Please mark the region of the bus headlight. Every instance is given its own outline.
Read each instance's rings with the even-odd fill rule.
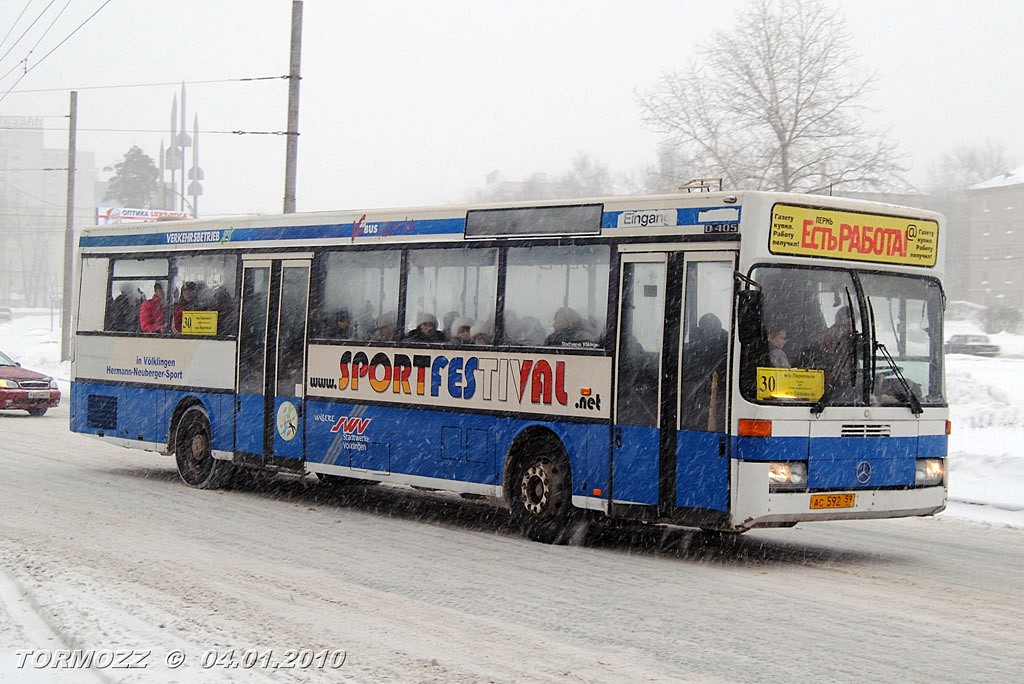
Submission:
[[[770,462],[769,467],[769,491],[792,490],[804,489],[807,485],[807,462]]]
[[[930,486],[942,484],[944,477],[944,459],[930,458],[916,460],[915,479],[915,486]]]

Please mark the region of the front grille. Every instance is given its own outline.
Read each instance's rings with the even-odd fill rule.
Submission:
[[[891,425],[885,424],[842,424],[840,433],[842,437],[887,437],[891,436]]]
[[[23,389],[49,389],[49,380],[41,380],[33,379],[31,380],[25,380],[19,381],[19,386]]]

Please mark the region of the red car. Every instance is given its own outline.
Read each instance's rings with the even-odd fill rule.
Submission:
[[[0,351],[0,409],[17,409],[26,410],[31,416],[43,416],[49,408],[57,407],[60,401],[61,393],[55,380],[43,374],[23,368],[16,362]]]

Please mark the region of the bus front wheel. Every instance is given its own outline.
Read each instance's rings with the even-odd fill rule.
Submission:
[[[211,430],[205,411],[198,407],[191,407],[182,414],[176,431],[175,452],[177,467],[180,477],[186,484],[201,489],[214,489],[222,487],[231,477],[234,467],[231,462],[214,458],[211,449]]]
[[[535,541],[552,544],[563,544],[569,541],[573,523],[571,493],[571,475],[567,459],[561,454],[541,453],[523,459],[511,485],[512,489],[510,499],[512,516],[527,537]]]

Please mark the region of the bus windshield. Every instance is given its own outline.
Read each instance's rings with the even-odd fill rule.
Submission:
[[[741,384],[745,397],[755,401],[789,403],[803,401],[824,405],[940,405],[944,403],[942,376],[941,288],[936,280],[928,278],[839,269],[775,266],[755,268],[750,276],[763,287],[765,339],[744,345]]]

